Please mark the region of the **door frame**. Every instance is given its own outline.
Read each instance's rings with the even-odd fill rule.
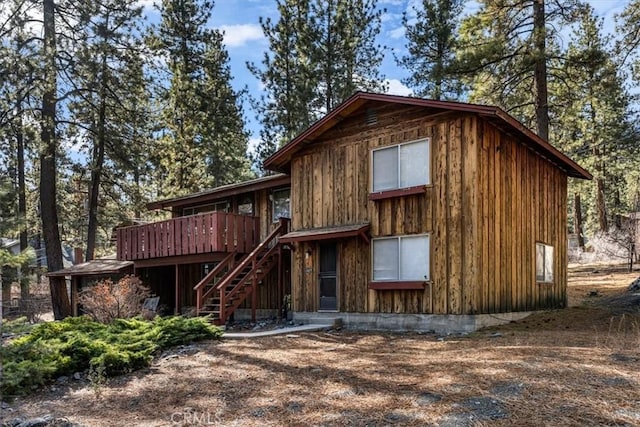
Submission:
[[[331,313],[340,311],[340,283],[339,278],[340,266],[339,245],[337,240],[329,240],[322,242],[317,242],[316,246],[318,255],[317,258],[318,271],[316,275],[317,280],[316,284],[317,294],[316,302],[317,302],[318,312],[326,312]],[[322,273],[321,269],[322,247],[326,245],[334,245],[335,249],[335,262],[336,266],[335,270],[335,286],[336,300],[335,309],[322,309],[320,304],[321,294],[321,287]]]

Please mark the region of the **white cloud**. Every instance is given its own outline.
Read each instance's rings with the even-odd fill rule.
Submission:
[[[263,39],[264,37],[261,26],[257,24],[235,24],[233,25],[223,25],[218,28],[224,32],[224,42],[227,47],[236,47],[243,46],[249,42]]]
[[[393,39],[399,39],[405,36],[405,27],[403,26],[401,26],[389,31],[389,37]]]
[[[388,86],[387,94],[406,96],[412,96],[412,90],[403,84],[400,80],[396,79],[387,79],[386,82]]]
[[[154,1],[156,0],[139,0],[136,2],[138,6],[142,6],[145,11],[148,11],[154,8],[156,2]]]
[[[251,137],[248,142],[247,149],[247,153],[251,156],[255,155],[257,152],[257,148],[260,144],[261,143],[261,139],[257,137]]]

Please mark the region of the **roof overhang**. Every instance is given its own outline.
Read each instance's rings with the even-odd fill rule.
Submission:
[[[552,162],[569,176],[584,179],[591,179],[592,175],[564,154],[498,107],[456,102],[430,100],[412,97],[362,92],[357,92],[321,119],[316,122],[263,162],[265,167],[272,170],[288,173],[290,169],[290,163],[293,155],[315,140],[369,102],[393,103],[402,105],[423,107],[436,111],[455,111],[476,114],[487,119],[497,126],[518,136],[521,142]]]
[[[151,210],[158,209],[163,209],[168,207],[192,205],[209,202],[215,200],[260,190],[280,187],[290,185],[291,179],[289,175],[283,174],[276,174],[239,183],[231,184],[218,187],[208,190],[184,196],[167,199],[148,203],[146,207]]]
[[[334,240],[352,237],[362,237],[366,242],[370,242],[367,233],[370,227],[370,223],[362,223],[360,224],[348,225],[331,227],[317,228],[295,231],[290,232],[280,237],[279,241],[283,243],[288,243],[327,240]]]
[[[134,261],[122,261],[114,259],[97,259],[82,263],[63,269],[54,272],[50,272],[45,275],[49,277],[86,276],[96,276],[125,273],[129,270],[133,270]]]

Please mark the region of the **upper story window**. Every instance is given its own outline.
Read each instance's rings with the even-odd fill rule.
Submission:
[[[215,211],[216,212],[229,212],[229,205],[228,201],[224,200],[225,201],[221,201],[209,204],[192,207],[184,208],[183,211],[183,216],[192,215],[202,213]]]
[[[430,184],[430,147],[428,138],[388,147],[379,148],[372,151],[372,193],[402,189]]]
[[[554,250],[553,246],[548,245],[541,243],[536,243],[536,282],[551,283],[553,282],[553,254]]]
[[[272,202],[273,222],[277,222],[281,218],[290,218],[290,188],[286,188],[284,189],[274,190],[272,194]]]
[[[430,261],[430,242],[429,235],[406,235],[402,236],[383,238],[377,238],[373,240],[372,248],[373,272],[372,277],[374,282],[380,281],[395,282],[420,281],[428,281],[430,277],[429,267]]]
[[[238,214],[243,215],[252,215],[254,214],[253,209],[254,211],[253,198],[250,196],[245,196],[241,198],[240,198],[238,202]]]

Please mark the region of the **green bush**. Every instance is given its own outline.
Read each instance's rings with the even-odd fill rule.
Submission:
[[[152,321],[146,321],[139,319],[117,320],[108,325],[95,322],[87,317],[78,317],[38,325],[32,328],[29,334],[15,339],[6,346],[0,349],[0,356],[3,362],[3,379],[0,390],[3,396],[24,394],[60,376],[99,367],[107,377],[132,371],[148,365],[152,359],[154,354],[168,348],[198,340],[219,338],[222,334],[220,329],[210,324],[203,318],[185,318],[179,317],[157,318]]]

